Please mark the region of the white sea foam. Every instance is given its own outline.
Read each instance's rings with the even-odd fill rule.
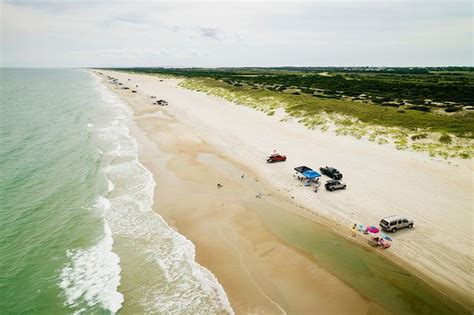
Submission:
[[[98,241],[96,245],[86,248],[70,250],[66,253],[71,261],[62,270],[60,274],[60,281],[59,286],[63,289],[66,300],[65,304],[69,306],[78,314],[91,312],[86,307],[94,308],[98,306],[115,314],[122,306],[124,298],[118,290],[120,283],[121,276],[120,259],[118,255],[112,251],[113,241],[112,232],[105,218],[105,214],[110,211],[111,203],[106,197],[98,196],[94,204],[90,209],[97,214],[102,216],[104,221],[104,233],[102,238]],[[114,190],[114,185],[109,179],[107,182],[108,194]],[[103,156],[105,148],[98,148],[98,152]],[[111,127],[119,125],[118,119]],[[95,124],[89,123],[88,128],[92,128]]]
[[[115,186],[108,178],[107,181],[107,192],[109,193],[113,191],[115,187]]]
[[[148,270],[146,283],[134,283],[135,290],[139,291],[140,300],[135,302],[139,302],[147,313],[171,313],[176,314],[189,313],[196,314],[233,313],[224,290],[212,273],[195,261],[195,249],[193,243],[174,230],[156,213],[152,211],[153,195],[156,184],[151,173],[138,161],[137,141],[130,136],[127,124],[132,120],[132,111],[103,85],[98,85],[98,89],[102,95],[105,103],[103,124],[93,122],[97,126],[99,146],[108,162],[103,170],[108,180],[109,193],[106,198],[98,200],[103,210],[103,217],[113,236],[120,236],[122,247],[131,249],[134,261],[141,262]]]
[[[64,267],[61,273],[61,278],[60,287],[64,290],[66,297],[66,304],[70,306],[75,306],[79,305],[80,301],[84,301],[88,306],[94,306],[99,303],[102,307],[115,313],[120,309],[123,302],[123,295],[116,290],[120,284],[120,274],[119,257],[112,250],[113,240],[111,231],[107,224],[104,225],[104,236],[96,245],[86,249],[72,250],[67,252],[67,256],[71,259],[71,263]],[[95,207],[101,207],[109,203],[98,200],[103,204],[98,203]]]

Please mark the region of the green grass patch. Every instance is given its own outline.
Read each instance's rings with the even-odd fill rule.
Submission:
[[[186,80],[181,84],[184,87],[210,93],[228,100],[232,100],[255,108],[282,107],[291,115],[297,117],[302,115],[313,117],[324,113],[341,115],[354,118],[363,123],[388,127],[397,127],[412,130],[422,129],[433,132],[449,133],[461,137],[474,138],[474,114],[470,113],[454,116],[414,110],[410,110],[400,113],[400,109],[381,106],[375,104],[354,102],[349,100],[337,99],[324,99],[304,94],[296,95],[259,89],[255,90],[248,87],[239,87],[220,81],[207,78],[200,79]],[[352,124],[352,119],[344,119],[341,124]]]
[[[400,114],[400,109],[367,103],[356,102],[349,100],[316,98],[309,95],[296,95],[272,91],[265,89],[252,89],[252,87],[240,86],[209,78],[183,79],[181,86],[188,89],[199,91],[222,98],[228,101],[254,108],[271,116],[275,114],[276,109],[281,108],[291,117],[295,117],[301,123],[310,129],[318,128],[324,131],[329,130],[328,123],[333,122],[336,127],[334,132],[338,135],[350,135],[359,139],[368,135],[368,140],[383,144],[389,143],[389,139],[393,139],[393,143],[397,149],[404,150],[411,148],[416,151],[427,151],[432,156],[471,158],[473,150],[472,145],[468,145],[461,149],[453,149],[453,139],[452,135],[472,139],[474,122],[472,114],[452,116],[414,110],[404,111]],[[426,139],[430,133],[442,134],[439,138],[439,147],[426,144],[410,144],[408,140],[415,141]]]

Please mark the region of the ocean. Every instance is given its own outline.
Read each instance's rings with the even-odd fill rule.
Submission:
[[[206,314],[233,313],[224,290],[212,273],[195,262],[195,249],[192,243],[174,230],[156,213],[151,210],[155,185],[152,174],[139,162],[137,144],[129,130],[132,119],[132,111],[103,85],[99,78],[86,71],[77,69],[1,69],[0,108],[0,309],[2,313],[78,314],[85,313],[109,314],[118,312],[135,313]]]

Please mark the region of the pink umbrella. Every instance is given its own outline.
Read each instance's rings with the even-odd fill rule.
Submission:
[[[379,233],[380,230],[376,227],[374,226],[370,226],[365,229],[369,232],[374,234]]]

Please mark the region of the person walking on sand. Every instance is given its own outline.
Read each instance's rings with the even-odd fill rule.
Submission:
[[[352,227],[352,229],[351,233],[352,237],[356,237],[357,224],[353,224],[355,225]]]
[[[223,186],[219,181],[217,184],[217,189],[219,189],[223,187]]]

